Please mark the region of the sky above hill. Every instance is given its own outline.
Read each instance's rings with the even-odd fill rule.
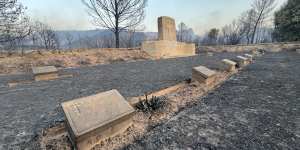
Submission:
[[[235,19],[244,11],[250,8],[252,0],[148,0],[148,4],[146,10],[146,16],[144,24],[146,28],[145,31],[150,31],[157,32],[157,18],[160,16],[170,16],[174,18],[177,24],[184,22],[190,27],[192,27],[196,33],[201,34],[213,27],[219,28],[229,23],[234,19]],[[26,6],[28,15],[34,20],[38,20],[47,23],[57,30],[85,30],[98,28],[91,23],[91,19],[86,12],[86,9],[80,0],[20,0],[21,3]],[[277,9],[288,0],[277,0]]]

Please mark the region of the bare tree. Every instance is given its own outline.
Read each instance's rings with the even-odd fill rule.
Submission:
[[[255,38],[256,34],[260,24],[261,24],[268,18],[270,14],[273,10],[275,7],[275,0],[254,0],[254,3],[252,5],[252,9],[254,10],[255,14],[255,21],[253,29],[253,32],[251,38],[251,42],[253,45]]]
[[[40,22],[36,22],[36,26],[37,32],[39,36],[41,43],[44,48],[48,50],[53,49],[58,49],[59,47],[59,40],[57,36],[53,30],[52,31],[51,27],[45,24]]]
[[[136,29],[132,28],[134,29],[129,29],[123,33],[121,37],[123,45],[127,48],[133,47],[135,45],[134,41],[135,39]]]
[[[178,26],[178,30],[177,39],[181,42],[183,42],[185,32],[186,32],[188,28],[185,24],[186,23],[181,22]]]
[[[189,43],[194,42],[194,33],[193,29],[188,27],[185,23],[181,22],[178,26],[177,37],[178,41],[183,42],[187,42]]]
[[[66,34],[65,32],[65,38],[67,42],[69,50],[70,49],[72,48],[73,41],[74,43],[74,38],[71,34],[67,32]]]
[[[244,34],[245,39],[246,37],[247,43],[248,44],[250,44],[253,33],[255,21],[255,16],[256,14],[254,10],[252,9],[249,10],[243,13],[242,14],[239,20],[242,26],[242,29],[243,27],[245,32]]]
[[[114,37],[111,35],[105,35],[101,38],[102,40],[102,47],[108,48],[112,48],[113,47]]]
[[[208,36],[209,41],[212,45],[216,45],[217,43],[218,38],[219,34],[219,29],[215,28],[214,28],[209,31]]]
[[[89,15],[93,17],[95,25],[108,29],[114,33],[115,37],[115,44],[116,48],[120,48],[120,32],[127,29],[131,27],[138,26],[144,20],[145,14],[145,9],[147,1],[148,0],[82,0],[83,3],[87,6]]]
[[[223,43],[231,45],[235,45],[240,43],[242,38],[243,38],[243,36],[245,32],[245,28],[243,28],[241,24],[238,22],[234,20],[231,24],[227,25],[224,27],[222,29]]]
[[[22,4],[18,3],[18,1],[16,0],[0,0],[0,41],[1,43],[5,42],[9,42],[13,40],[15,40],[26,37],[30,33],[29,20],[24,14],[24,8]]]
[[[129,28],[127,31],[123,32],[122,36],[120,37],[122,37],[122,41],[123,47],[130,48],[137,46],[139,44],[138,42],[139,38],[142,38],[140,37],[136,37],[137,35],[141,35],[143,30],[145,30],[145,26],[140,26],[139,28],[135,27]]]

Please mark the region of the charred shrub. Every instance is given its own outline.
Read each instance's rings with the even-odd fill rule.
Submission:
[[[126,61],[124,58],[117,58],[113,59],[111,58],[107,61],[110,61],[108,62],[112,64]]]
[[[77,63],[77,64],[82,66],[86,66],[91,64],[91,60],[87,58],[80,58]]]
[[[47,65],[52,66],[59,67],[57,68],[62,67],[64,66],[64,61],[59,59],[52,59],[54,60],[49,60],[47,63]]]
[[[139,102],[136,106],[137,109],[144,112],[153,112],[163,108],[167,105],[167,98],[165,97],[158,97],[154,96],[150,99],[149,100],[147,96],[146,95],[146,100]]]

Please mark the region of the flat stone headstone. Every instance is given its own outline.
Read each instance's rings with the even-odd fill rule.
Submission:
[[[110,91],[86,97],[73,100],[68,102],[62,103],[62,107],[66,118],[66,122],[69,135],[72,143],[76,148],[81,150],[90,149],[103,140],[114,136],[127,130],[131,126],[132,122],[132,117],[135,111],[134,109],[124,98],[117,90],[112,90]]]
[[[247,65],[248,63],[249,65],[249,59],[242,56],[237,56],[237,62],[239,67],[243,67]]]
[[[300,54],[300,49],[296,49],[296,52]]]
[[[229,72],[232,72],[236,70],[236,67],[237,63],[231,60],[227,59],[223,59],[222,62],[223,66],[223,70],[225,70]]]
[[[209,85],[214,81],[216,73],[216,72],[207,68],[203,66],[197,66],[199,67],[194,67],[192,71],[192,76],[193,80],[197,81],[201,83],[206,83],[204,84]]]
[[[58,71],[56,67],[52,66],[46,66],[42,67],[33,67],[32,70],[33,73],[36,81],[40,81],[47,80],[57,79],[58,77]]]
[[[243,55],[251,61],[253,61],[253,55],[249,54],[247,54]]]

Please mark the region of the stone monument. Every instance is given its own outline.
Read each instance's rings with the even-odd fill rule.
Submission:
[[[191,44],[179,42],[177,42],[176,33],[176,27],[175,20],[169,17],[164,16],[158,18],[158,41],[146,41],[142,43],[142,50],[146,51],[149,54],[154,57],[160,58],[179,57],[190,56],[195,55],[195,44]]]
[[[160,41],[165,41],[163,40],[171,41],[175,41],[177,40],[176,35],[176,29],[175,20],[169,17],[159,17],[158,20],[158,36]]]

